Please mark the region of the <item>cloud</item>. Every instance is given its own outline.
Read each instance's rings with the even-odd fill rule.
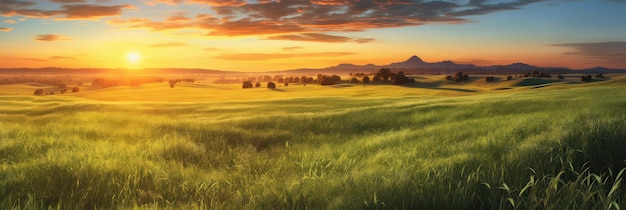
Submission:
[[[208,48],[204,48],[203,50],[208,51],[221,51],[225,50],[220,48],[206,47]]]
[[[2,22],[6,23],[11,24],[16,24],[16,21],[12,20],[5,20]]]
[[[23,2],[12,0],[3,0],[5,4],[0,5],[0,13],[4,16],[21,16],[33,18],[51,18],[55,17],[60,19],[81,20],[96,20],[105,17],[120,16],[123,9],[130,9],[135,7],[129,4],[108,6],[93,4],[64,4],[59,9],[55,10],[34,9],[30,7],[38,4],[30,2]],[[59,0],[59,2],[72,3],[80,1],[70,0]]]
[[[290,51],[303,49],[304,47],[297,46],[294,46],[290,47],[286,47],[280,48],[284,51]]]
[[[281,59],[301,57],[332,57],[356,54],[352,52],[324,52],[322,53],[294,53],[290,54],[284,53],[247,53],[241,54],[223,54],[213,57],[216,58],[226,60],[241,60],[239,61],[248,60],[268,60]]]
[[[36,36],[35,35],[34,39],[40,41],[47,41],[51,42],[64,40],[68,40],[69,39],[61,35],[55,34],[40,34]]]
[[[184,2],[184,0],[155,0],[146,2],[144,2],[148,5],[154,6],[155,5],[158,3],[167,4],[167,5],[176,6],[179,4]]]
[[[71,59],[75,59],[75,57],[63,56],[51,56],[49,57],[48,58],[48,59],[53,60],[62,60]]]
[[[152,0],[151,3],[161,3],[170,5],[189,4],[200,4],[209,5],[212,12],[198,15],[194,18],[189,18],[181,15],[158,21],[137,17],[124,20],[109,21],[110,24],[130,28],[143,28],[155,31],[190,29],[204,30],[207,36],[233,36],[266,35],[270,39],[324,42],[354,42],[363,43],[372,41],[372,39],[358,39],[320,34],[320,31],[327,32],[348,32],[379,28],[416,26],[434,23],[466,23],[474,21],[466,19],[466,16],[487,14],[500,11],[519,9],[526,5],[551,0],[501,0],[497,1],[487,0],[440,0],[436,1],[398,0],[303,0],[277,1],[263,0],[255,1],[233,0]],[[131,20],[145,19],[139,23]]]
[[[122,5],[106,6],[83,4],[77,5],[63,5],[62,8],[61,13],[65,15],[64,17],[70,19],[98,19],[104,17],[117,16],[121,15],[122,9],[136,8],[133,6],[128,4]]]
[[[180,42],[168,42],[164,43],[160,43],[151,45],[151,47],[156,48],[162,48],[175,47],[188,46],[188,44]]]
[[[565,55],[574,55],[581,56],[589,58],[593,58],[606,60],[612,62],[626,64],[625,57],[626,59],[626,41],[614,41],[610,42],[583,43],[570,43],[556,44],[552,46],[566,47],[571,48],[575,51],[566,52]]]
[[[39,62],[43,62],[48,61],[44,59],[32,58],[16,58],[22,60],[34,61]]]
[[[13,28],[0,27],[0,31],[5,32],[9,32],[13,30]]]
[[[50,0],[50,2],[65,4],[70,3],[86,3],[86,1],[84,0]]]
[[[243,0],[189,0],[187,1],[191,3],[202,4],[206,4],[212,6],[240,6],[248,4]]]
[[[147,5],[165,4],[171,6],[178,6],[182,4],[200,4],[203,9],[195,17],[186,15],[185,13],[159,20],[144,16],[138,16],[134,13],[124,15],[125,19],[106,20],[110,25],[131,29],[147,29],[153,31],[159,31],[191,29],[200,31],[207,36],[238,36],[261,35],[273,39],[316,42],[349,42],[366,43],[373,39],[358,39],[328,35],[322,33],[363,31],[370,29],[415,26],[436,23],[463,23],[474,22],[466,16],[487,14],[502,11],[519,9],[527,5],[540,2],[550,2],[554,0],[389,0],[259,0],[255,1],[241,0],[143,0]],[[121,17],[125,9],[137,9],[132,5],[128,4],[114,5],[97,4],[104,1],[68,0],[47,0],[62,4],[58,9],[47,9],[39,2],[32,1],[2,0],[3,4],[0,4],[0,14],[7,16],[21,16],[35,18],[55,18],[55,20],[96,20],[108,17]]]
[[[295,34],[287,35],[273,36],[267,37],[267,39],[274,40],[286,40],[299,41],[322,42],[329,42],[333,43],[340,42],[351,42],[364,43],[369,42],[374,40],[372,39],[357,39],[341,36],[337,36],[318,33],[305,33],[301,34]]]

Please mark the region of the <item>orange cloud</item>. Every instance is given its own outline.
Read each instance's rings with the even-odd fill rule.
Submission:
[[[212,35],[241,36],[252,35],[275,34],[281,34],[286,33],[301,32],[305,30],[303,28],[295,24],[287,23],[276,21],[255,21],[248,19],[240,20],[222,23],[218,25],[204,25],[205,29],[206,27],[213,30],[206,35]]]
[[[86,1],[84,0],[50,0],[51,2],[64,4],[69,3],[86,3]]]
[[[152,0],[154,1],[146,2],[146,4],[151,5],[155,5],[157,3],[161,3],[173,6],[177,6],[179,4],[184,2],[184,0]]]
[[[5,20],[2,22],[6,23],[11,24],[16,24],[16,21],[12,20]]]
[[[7,32],[9,32],[13,30],[13,28],[10,28],[0,27],[0,31]]]
[[[108,6],[89,4],[64,4],[57,10],[53,10],[33,9],[29,7],[36,5],[36,3],[28,2],[23,2],[12,0],[3,0],[8,4],[0,6],[0,13],[5,16],[11,17],[12,16],[21,16],[33,18],[50,18],[60,16],[61,19],[82,20],[92,20],[101,18],[121,15],[122,10],[125,9],[135,8],[134,6],[129,4]],[[59,3],[75,3],[80,1],[70,0],[58,0]]]
[[[242,6],[247,4],[246,1],[242,0],[189,0],[190,3],[203,4],[205,4],[213,6]]]
[[[248,2],[244,0],[153,0],[148,2],[175,5],[183,3],[209,5],[213,13],[196,14],[195,18],[190,18],[183,15],[172,16],[160,21],[139,17],[133,17],[126,20],[112,20],[107,23],[132,29],[140,28],[157,31],[188,29],[196,29],[202,31],[208,36],[233,36],[266,35],[270,39],[321,42],[349,42],[366,43],[374,40],[327,35],[318,32],[342,32],[361,31],[369,29],[414,26],[435,23],[464,23],[471,22],[463,17],[470,15],[480,15],[499,11],[517,9],[525,5],[540,2],[546,0],[501,0],[496,3],[485,0],[455,1],[427,1],[393,0],[307,0],[276,1],[266,0]],[[112,16],[117,15],[124,9],[131,6],[122,5],[97,8],[103,13],[87,15],[79,15],[72,13],[69,9],[76,5],[65,5],[58,13],[77,18],[96,18],[108,15]]]
[[[290,51],[302,49],[305,47],[296,46],[292,46],[294,47],[286,47],[280,48],[284,51]]]
[[[167,43],[163,43],[155,44],[151,45],[151,47],[156,48],[160,48],[173,47],[188,46],[188,44],[180,42],[165,42]]]
[[[71,59],[75,59],[74,57],[62,56],[51,56],[49,57],[48,58],[48,59],[55,60],[60,60]]]
[[[284,59],[288,58],[307,57],[333,57],[347,55],[356,54],[352,52],[324,52],[322,53],[295,53],[291,54],[281,53],[255,53],[233,54],[222,54],[214,57],[216,58],[226,60],[263,60]]]
[[[79,5],[63,5],[62,8],[61,13],[65,15],[66,18],[71,19],[98,19],[104,17],[117,16],[121,15],[122,9],[136,8],[134,6],[127,4],[123,5],[107,6],[94,5],[83,4]]]
[[[318,33],[305,33],[303,34],[283,35],[277,36],[273,36],[267,37],[267,39],[274,40],[285,40],[300,41],[323,42],[351,42],[364,43],[369,42],[374,40],[372,39],[357,39],[341,36],[337,36]]]
[[[42,34],[35,36],[34,39],[40,41],[50,41],[50,42],[63,40],[67,40],[69,39],[64,37],[64,36],[56,34]]]

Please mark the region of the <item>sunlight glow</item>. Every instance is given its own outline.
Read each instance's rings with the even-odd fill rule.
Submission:
[[[141,60],[142,56],[139,53],[135,52],[132,52],[128,53],[126,57],[128,62],[132,64],[138,64]]]

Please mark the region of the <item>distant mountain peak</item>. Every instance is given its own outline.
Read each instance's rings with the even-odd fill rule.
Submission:
[[[414,55],[411,57],[406,61],[404,62],[415,63],[425,63],[422,59],[415,55]]]

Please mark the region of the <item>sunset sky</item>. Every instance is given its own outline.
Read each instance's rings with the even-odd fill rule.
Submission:
[[[519,62],[540,66],[558,66],[579,69],[599,66],[626,69],[626,0],[340,0],[150,0],[128,1],[106,0],[0,0],[0,68],[26,67],[109,68],[197,68],[244,71],[261,71],[327,67],[342,63],[383,65],[406,60],[416,54],[428,63],[445,60],[480,65],[509,64]]]

